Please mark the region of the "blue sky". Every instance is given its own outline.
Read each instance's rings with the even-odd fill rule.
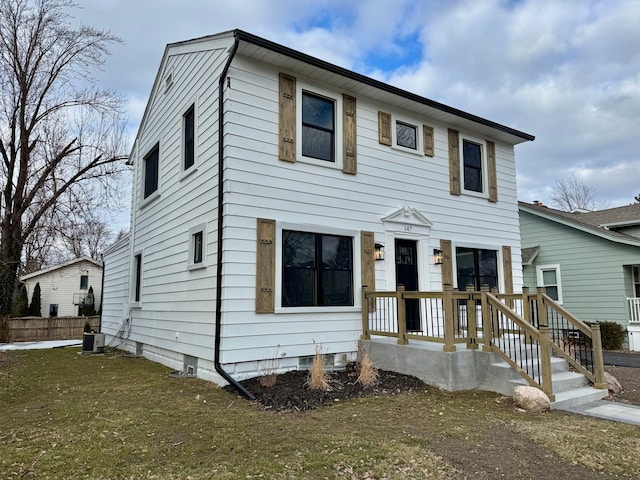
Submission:
[[[123,39],[124,44],[115,46],[99,78],[103,85],[126,95],[131,130],[136,131],[166,44],[228,30],[239,28],[443,103],[535,135],[537,140],[516,147],[519,200],[527,201],[539,200],[549,205],[553,180],[573,175],[595,187],[598,197],[612,207],[629,204],[640,191],[640,157],[637,146],[640,130],[640,0],[478,0],[472,1],[410,0],[220,0],[216,1],[138,0],[78,0],[82,8],[73,12],[77,21],[106,29]]]

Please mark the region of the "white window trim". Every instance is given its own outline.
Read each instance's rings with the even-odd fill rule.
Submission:
[[[143,298],[144,270],[144,250],[138,250],[134,252],[132,258],[130,276],[130,283],[129,300],[130,308],[138,309],[142,307]],[[136,263],[135,258],[140,254],[140,296],[138,301],[135,301],[136,275]]]
[[[547,265],[537,265],[536,269],[537,287],[546,287],[543,280],[543,271],[555,270],[557,283],[556,285],[558,293],[558,298],[557,303],[561,305],[563,304],[563,298],[561,280],[561,272],[559,264],[551,264]]]
[[[422,124],[415,119],[395,114],[391,114],[391,121],[392,149],[400,151],[421,157],[424,156],[423,135],[423,129]],[[416,150],[403,146],[397,144],[397,122],[409,125],[416,128]]]
[[[162,176],[161,174],[162,164],[163,146],[161,141],[157,140],[151,143],[150,141],[151,147],[146,149],[140,157],[140,175],[139,196],[140,199],[139,204],[139,209],[143,209],[161,197],[161,191],[162,185],[161,180]],[[146,163],[145,158],[153,149],[157,144],[158,148],[158,185],[156,190],[147,197],[145,199],[144,195],[146,172]]]
[[[276,271],[275,306],[275,314],[306,313],[327,313],[350,312],[361,312],[361,299],[360,288],[361,282],[360,235],[360,231],[313,225],[280,222],[276,222],[276,256],[275,267]],[[353,294],[354,306],[343,306],[329,307],[325,306],[295,307],[282,307],[282,234],[283,230],[288,230],[321,234],[338,235],[352,238],[353,242],[352,247],[353,261],[352,265],[353,271]]]
[[[487,153],[486,140],[462,133],[460,133],[459,138],[460,183],[461,192],[466,195],[479,197],[480,198],[489,198],[488,186],[487,157]],[[464,188],[464,140],[481,145],[481,172],[482,192],[478,192],[473,190],[468,190]]]
[[[182,110],[180,127],[181,129],[180,135],[181,135],[180,166],[180,175],[179,180],[181,181],[197,172],[199,166],[198,155],[198,116],[199,111],[197,98],[190,101],[186,102]],[[189,168],[185,170],[185,119],[184,115],[193,106],[194,116],[194,164]]]
[[[189,229],[189,243],[187,269],[190,270],[196,270],[206,268],[207,264],[207,240],[206,223],[202,223]],[[202,232],[202,263],[194,263],[193,259],[194,257],[194,247],[195,249],[194,235],[199,232]]]
[[[333,169],[342,170],[343,166],[343,109],[342,94],[298,80],[296,84],[296,160],[302,163],[306,163]],[[303,91],[308,93],[317,95],[333,101],[335,106],[334,113],[334,162],[330,162],[305,156],[302,155],[302,97]]]

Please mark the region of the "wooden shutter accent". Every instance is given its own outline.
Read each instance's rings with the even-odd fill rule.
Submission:
[[[357,148],[356,125],[356,98],[343,94],[343,165],[342,172],[349,174],[357,174]]]
[[[497,178],[496,163],[495,146],[495,142],[486,140],[487,150],[487,166],[488,172],[489,194],[489,202],[498,202]]]
[[[460,172],[460,163],[459,140],[458,131],[452,129],[448,129],[449,159],[450,189],[450,193],[453,195],[461,195]]]
[[[504,275],[504,285],[505,293],[513,293],[513,286],[512,265],[511,246],[503,246],[502,249],[503,269]]]
[[[379,143],[385,145],[392,146],[391,125],[391,114],[379,111],[378,114],[378,123]]]
[[[434,128],[430,126],[423,125],[423,135],[424,151],[424,155],[432,157],[434,156]]]
[[[361,284],[364,289],[365,285],[367,291],[375,291],[375,251],[374,234],[373,232],[361,231]],[[370,301],[368,307],[369,312],[375,311],[375,299],[369,299]]]
[[[296,158],[296,78],[280,73],[279,78],[279,159],[290,162],[295,162]]]
[[[257,219],[256,272],[256,313],[274,313],[275,305],[275,220],[263,219]]]
[[[443,261],[441,268],[442,287],[449,286],[453,286],[453,273],[452,250],[452,244],[450,240],[440,240],[440,250],[442,251]]]

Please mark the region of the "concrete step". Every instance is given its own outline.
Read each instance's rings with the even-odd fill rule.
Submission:
[[[563,371],[563,372],[552,373],[552,386],[554,394],[565,392],[582,388],[589,386],[589,382],[585,376],[577,372]],[[510,382],[514,385],[514,388],[519,385],[528,385],[528,382],[523,378],[518,375],[518,377]]]
[[[586,386],[584,387],[575,389],[568,391],[557,393],[555,393],[555,401],[551,403],[551,409],[563,409],[585,404],[602,399],[608,395],[608,389],[596,389],[592,387]]]
[[[552,375],[557,373],[569,371],[569,365],[563,358],[551,357],[551,371]],[[497,374],[501,370],[507,370],[513,372],[512,376],[515,380],[515,378],[520,378],[520,375],[505,361],[499,361],[501,362],[492,363],[489,367],[495,369]],[[533,376],[537,376],[538,372],[538,365],[536,361],[532,367]]]

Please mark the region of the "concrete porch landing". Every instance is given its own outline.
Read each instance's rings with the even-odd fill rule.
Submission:
[[[458,345],[456,352],[442,352],[443,344],[421,341],[411,341],[406,345],[398,345],[396,338],[382,337],[373,337],[369,340],[360,340],[377,368],[415,376],[428,384],[450,392],[476,389],[495,392],[512,397],[515,386],[529,384],[497,354],[493,352],[483,352],[481,346],[476,350],[467,349],[465,344]],[[553,389],[556,401],[551,404],[551,409],[563,409],[592,402],[604,398],[609,391],[592,388],[584,376],[575,372],[570,372],[568,363],[561,358],[552,358],[552,373]]]

